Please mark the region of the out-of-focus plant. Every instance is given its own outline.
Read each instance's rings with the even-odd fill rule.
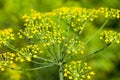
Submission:
[[[0,59],[1,59],[0,64],[0,68],[2,72],[8,68],[15,70],[26,71],[36,70],[54,66],[58,66],[59,78],[60,80],[64,80],[64,77],[69,79],[72,80],[84,80],[91,79],[91,77],[95,74],[92,68],[87,64],[85,60],[90,56],[98,53],[107,48],[111,43],[115,43],[119,44],[120,42],[120,33],[118,33],[114,31],[105,31],[101,34],[100,39],[106,41],[105,46],[94,52],[90,53],[86,52],[85,50],[88,42],[99,33],[109,20],[110,19],[115,18],[119,19],[120,17],[120,10],[116,9],[101,8],[95,9],[90,9],[74,7],[70,8],[64,7],[62,8],[53,10],[53,11],[45,13],[41,13],[33,10],[32,8],[30,14],[26,14],[22,17],[25,23],[24,24],[25,27],[19,30],[20,31],[16,34],[11,30],[13,29],[8,29],[0,30],[0,47],[2,51],[1,50]],[[98,18],[102,17],[106,19],[102,26],[99,29],[95,34],[85,41],[81,41],[83,40],[81,36],[82,33],[85,28],[87,23],[92,22]],[[17,37],[20,40],[25,40],[26,45],[22,47],[21,48],[21,49],[17,48],[14,44],[12,44]],[[24,62],[29,63],[36,64],[36,67],[32,66],[29,68],[18,67],[14,65],[20,65],[17,63],[26,63]],[[5,52],[5,47],[7,47]]]

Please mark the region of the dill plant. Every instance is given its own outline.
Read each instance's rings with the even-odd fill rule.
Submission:
[[[110,19],[114,18],[119,19],[120,17],[120,10],[116,9],[101,8],[95,9],[90,9],[74,7],[69,8],[65,7],[62,8],[53,10],[53,11],[45,13],[41,13],[33,10],[32,8],[30,14],[26,14],[22,17],[25,23],[24,24],[25,28],[18,30],[20,31],[16,34],[14,33],[12,29],[8,29],[0,30],[0,47],[1,49],[5,47],[9,48],[10,49],[14,51],[10,51],[2,52],[0,55],[0,59],[1,59],[0,63],[0,67],[1,71],[3,71],[8,68],[15,70],[23,70],[25,71],[36,70],[49,67],[56,66],[60,69],[58,71],[59,75],[59,80],[64,80],[65,77],[70,80],[87,80],[92,79],[91,77],[95,74],[93,70],[83,59],[100,52],[101,51],[108,47],[111,43],[115,43],[119,44],[120,42],[120,33],[118,33],[114,31],[105,31],[100,34],[100,39],[106,42],[105,46],[102,48],[92,53],[87,53],[87,55],[84,51],[87,43],[100,32],[105,25],[108,21]],[[101,17],[99,16],[103,16],[106,20],[96,33],[90,38],[86,41],[84,42],[79,39],[81,38],[79,38],[85,27],[88,22],[93,21],[97,18]],[[17,63],[21,63],[23,62],[28,62],[37,65],[41,67],[26,68],[28,69],[23,68],[18,68],[14,66]],[[14,42],[15,38],[17,38],[20,40],[25,40],[28,44],[20,49],[13,45],[12,42]]]

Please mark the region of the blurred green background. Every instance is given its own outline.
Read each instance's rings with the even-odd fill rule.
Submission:
[[[21,17],[25,14],[23,13],[29,13],[30,9],[33,9],[40,12],[46,12],[51,11],[54,9],[55,9],[66,6],[69,7],[73,7],[77,6],[78,7],[89,8],[93,8],[106,7],[111,8],[120,9],[120,0],[0,0],[0,29],[11,27],[12,28],[16,31],[21,27],[23,27],[23,22]],[[112,44],[110,47],[103,51],[99,54],[95,56],[93,56],[88,59],[89,65],[91,65],[94,69],[96,73],[95,77],[94,75],[94,80],[120,80],[120,45],[116,45]],[[54,68],[50,68],[44,69],[37,71],[21,72],[17,71],[9,70],[6,72],[0,72],[0,80],[59,80],[57,69],[55,66]],[[83,32],[85,36],[83,38],[87,39],[87,38],[91,37],[94,32],[97,31],[104,21],[101,17],[92,23],[89,23],[86,28],[84,32]],[[86,51],[88,52],[92,52],[100,48],[104,42],[100,41],[98,36],[91,40],[87,45]],[[118,19],[110,20],[108,24],[103,28],[108,30],[111,29],[120,32],[120,20]],[[27,67],[33,64],[22,64],[22,65]],[[19,41],[17,42],[20,44],[21,44]]]

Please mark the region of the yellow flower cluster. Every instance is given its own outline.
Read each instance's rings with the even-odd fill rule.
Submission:
[[[102,8],[94,9],[90,9],[82,8],[74,7],[70,8],[65,7],[55,10],[54,11],[55,14],[60,16],[62,19],[66,20],[66,21],[73,30],[73,31],[78,32],[80,32],[84,27],[85,23],[89,21],[93,21],[94,20],[102,15],[104,16],[102,17],[108,18],[112,18],[110,17],[115,18],[120,18],[120,10],[119,9],[115,9],[111,8],[111,9],[100,7]]]
[[[16,53],[7,52],[5,53],[1,53],[0,56],[0,70],[3,71],[6,69],[4,68],[8,68],[14,63],[16,55],[14,54]]]
[[[101,34],[100,39],[105,41],[107,43],[118,43],[116,44],[120,43],[120,33],[118,33],[114,31],[103,31]]]
[[[0,46],[4,45],[8,42],[6,41],[13,40],[14,40],[14,35],[12,29],[3,29],[5,30],[0,30]]]
[[[31,11],[29,14],[26,14],[22,17],[25,23],[25,28],[20,30],[18,34],[19,36],[19,38],[27,38],[36,44],[40,44],[44,47],[48,49],[50,53],[55,54],[60,52],[62,54],[66,53],[68,55],[75,54],[79,54],[79,53],[83,54],[84,53],[83,48],[84,50],[84,44],[80,41],[75,39],[72,35],[74,34],[73,32],[77,33],[81,33],[86,23],[86,22],[94,20],[102,15],[104,16],[102,17],[108,18],[110,17],[119,18],[120,10],[115,9],[101,8],[103,7],[96,9],[90,9],[74,7],[69,8],[65,7],[57,9],[56,9],[50,12],[45,13],[41,13],[33,10],[32,8]],[[72,32],[73,34],[68,36],[68,34],[71,34]]]
[[[20,38],[24,37],[22,36],[24,35],[28,37],[29,38],[33,38],[33,37],[35,34],[36,33],[42,34],[43,30],[45,33],[47,29],[47,31],[53,30],[52,29],[57,27],[57,29],[59,24],[60,26],[60,21],[63,20],[65,20],[65,22],[72,30],[76,32],[80,32],[84,27],[86,22],[91,21],[92,21],[98,17],[102,15],[106,18],[112,17],[115,18],[120,18],[120,10],[118,9],[112,9],[111,7],[111,9],[100,7],[102,8],[94,9],[89,9],[83,8],[73,7],[69,8],[65,7],[61,7],[63,8],[56,9],[52,11],[47,13],[43,13],[37,12],[32,9],[31,10],[30,14],[25,14],[22,18],[24,19],[25,23],[24,25],[27,27],[24,31],[20,30],[20,33],[18,33]],[[22,35],[20,34],[21,32],[22,34]]]
[[[36,13],[36,11],[32,10],[31,9],[31,13],[32,14],[23,16],[23,20],[24,19],[26,23],[25,24],[26,28],[24,30],[20,30],[20,34],[19,32],[18,34],[20,38],[24,38],[24,36],[31,39],[31,40],[35,40],[33,42],[37,44],[44,45],[41,47],[45,47],[46,49],[44,50],[49,49],[51,50],[47,50],[46,54],[49,55],[49,53],[52,54],[50,53],[54,54],[57,54],[60,49],[60,48],[56,47],[58,46],[58,43],[60,47],[62,47],[61,43],[62,45],[62,43],[65,39],[65,31],[64,31],[60,29],[57,28],[60,28],[60,25],[58,25],[54,22],[53,22],[52,18],[51,18],[49,13],[45,13],[44,15],[41,13]],[[28,19],[28,15],[30,20],[30,21],[27,22],[26,19]],[[33,18],[34,15],[34,20]],[[38,14],[40,15],[37,15]]]
[[[64,45],[66,48],[66,53],[69,54],[81,54],[79,53],[83,54],[84,53],[83,49],[84,51],[84,43],[73,38],[74,39],[69,40],[68,43],[64,44]]]
[[[50,38],[50,34],[53,34],[51,36],[56,33],[55,30],[56,32],[55,28],[58,27],[53,21],[50,17],[48,17],[45,15],[41,13],[37,12],[33,10],[31,10],[31,12],[28,16],[26,13],[23,17],[23,18],[25,22],[25,24],[23,24],[27,27],[23,30],[20,30],[19,34],[18,32],[19,38],[24,38],[24,36],[30,39],[34,39],[35,41],[39,40],[40,42],[40,39],[45,39]]]
[[[73,31],[78,32],[79,32],[83,29],[84,25],[86,22],[87,21],[92,21],[99,16],[97,15],[98,13],[98,11],[93,9],[80,8],[76,7],[69,8],[65,7],[61,8],[56,10],[54,10],[54,14],[55,12],[57,16],[58,15],[62,18],[60,19],[64,19],[67,23],[73,30]]]
[[[48,47],[52,45],[61,44],[65,39],[64,33],[63,35],[61,30],[61,32],[59,32],[53,31],[55,32],[50,32],[43,36],[42,39],[43,41],[44,39],[44,44],[42,44],[46,47],[47,46]],[[46,42],[46,40],[47,40],[47,41]]]
[[[74,61],[70,62],[70,63],[65,65],[64,71],[64,75],[66,78],[67,76],[69,80],[91,80],[91,77],[96,73],[93,72],[91,67],[87,65],[88,64],[81,61]]]
[[[26,46],[26,47],[21,49],[21,50],[16,53],[7,52],[5,53],[1,53],[0,56],[0,70],[3,71],[7,68],[14,68],[14,64],[17,62],[21,62],[28,61],[28,62],[32,61],[32,59],[38,58],[39,55],[40,57],[43,52],[39,47],[38,45],[30,45]]]
[[[101,14],[102,12],[105,17],[106,18],[111,17],[116,18],[120,18],[120,10],[119,9],[115,9],[111,8],[112,9],[106,8],[100,7],[102,8],[97,9],[101,12]]]
[[[31,61],[33,57],[34,58],[37,58],[39,54],[39,57],[41,53],[42,55],[43,51],[38,47],[40,46],[34,45],[30,45],[26,46],[26,47],[21,49],[17,54],[16,61],[21,61],[19,62],[27,61]]]
[[[65,42],[66,37],[67,33],[67,32],[65,31],[69,29],[65,27],[62,27],[61,24],[62,24],[60,19],[67,19],[67,18],[71,20],[70,23],[72,23],[72,19],[71,21],[72,17],[74,19],[79,18],[77,16],[81,17],[81,18],[77,20],[79,24],[80,22],[81,24],[79,25],[83,25],[82,24],[85,20],[87,20],[85,15],[89,12],[89,11],[86,10],[88,9],[77,8],[73,9],[75,8],[59,8],[61,9],[53,10],[54,11],[47,13],[43,13],[45,14],[37,12],[32,9],[30,14],[29,15],[25,14],[23,17],[23,18],[25,22],[25,26],[26,26],[24,30],[20,30],[20,34],[19,32],[18,34],[20,38],[23,38],[24,36],[33,40],[34,40],[33,42],[39,41],[36,43],[39,43],[43,45],[45,47],[50,47],[48,46],[54,45],[55,49],[56,54],[57,53],[56,48],[57,45],[54,44],[60,44],[60,51],[65,52],[68,54],[70,54],[75,53],[75,54],[79,53],[83,54],[84,53],[83,50],[84,47],[82,42],[74,39],[75,38],[67,40],[67,42]],[[63,48],[62,50],[63,46],[67,47],[64,50]],[[81,20],[80,19],[84,20],[81,23]],[[84,16],[80,16],[84,14],[85,14]],[[80,30],[78,29],[77,28],[76,26],[76,29],[77,30]],[[77,21],[73,20],[75,22]],[[93,12],[94,14],[94,11]],[[86,18],[83,18],[84,17]]]

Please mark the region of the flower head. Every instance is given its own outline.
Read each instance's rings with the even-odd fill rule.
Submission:
[[[43,53],[43,52],[39,47],[38,45],[30,45],[26,46],[26,47],[21,49],[17,54],[16,61],[20,61],[21,62],[26,61],[30,61],[34,58],[38,58],[36,57],[41,56],[39,55]]]
[[[14,64],[16,55],[15,53],[8,52],[0,54],[0,67],[1,71],[3,71],[7,68],[9,68]]]
[[[118,43],[116,44],[120,43],[120,33],[118,33],[114,31],[103,31],[101,34],[100,39],[105,41],[107,43]]]
[[[14,40],[14,35],[12,29],[3,29],[5,30],[0,30],[0,46],[4,45],[10,40]]]
[[[87,80],[91,79],[91,77],[95,74],[92,70],[90,66],[86,65],[88,64],[81,61],[73,61],[65,65],[64,70],[64,76],[68,78],[70,80]]]

